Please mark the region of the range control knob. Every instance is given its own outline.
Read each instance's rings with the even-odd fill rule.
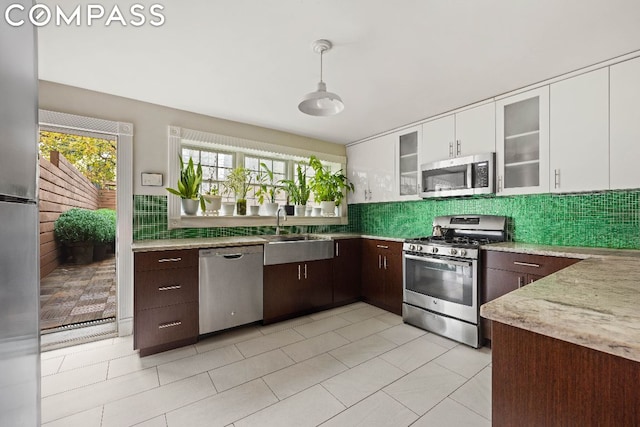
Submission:
[[[467,252],[466,251],[465,249],[461,249],[460,251],[460,255],[463,256],[465,256]]]
[[[414,244],[410,244],[412,245],[409,245],[409,249],[412,251],[416,250],[416,246]]]
[[[432,249],[432,253],[436,253],[438,252],[438,248],[437,247],[433,247]]]
[[[421,245],[417,245],[417,248],[416,248],[418,252],[422,252],[423,251],[423,247]]]
[[[455,248],[451,248],[450,250],[450,254],[452,255],[456,255],[457,254],[457,250]]]

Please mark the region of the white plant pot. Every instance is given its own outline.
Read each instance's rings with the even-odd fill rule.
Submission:
[[[322,216],[321,215],[321,207],[313,207],[311,216],[316,217]]]
[[[249,214],[252,216],[258,216],[259,214],[260,206],[258,205],[253,205],[249,206]]]
[[[278,208],[278,203],[263,203],[265,214],[267,216],[275,216],[277,212]]]
[[[196,215],[199,207],[200,203],[199,199],[181,199],[182,207],[183,210],[186,215]]]
[[[321,203],[320,201],[321,212],[322,216],[335,216],[335,207],[336,209],[335,201],[322,201]]]
[[[306,212],[306,205],[295,205],[294,210],[295,217],[296,216],[305,216]]]
[[[232,216],[235,208],[235,202],[222,202],[220,211],[220,215],[225,216]]]
[[[210,213],[216,213],[220,210],[222,202],[222,196],[218,195],[203,195],[202,197],[204,198],[206,202],[205,206],[207,207],[207,212]]]

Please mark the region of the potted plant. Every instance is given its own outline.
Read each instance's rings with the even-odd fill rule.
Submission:
[[[88,264],[92,262],[94,241],[98,240],[96,232],[96,222],[99,221],[98,216],[92,211],[80,208],[73,208],[60,215],[54,224],[54,234],[56,239],[68,247],[76,264]]]
[[[295,204],[294,211],[296,216],[305,216],[306,206],[311,193],[311,189],[307,182],[306,169],[306,164],[304,168],[298,163],[296,172],[297,178],[297,182],[293,180],[285,180],[281,181],[288,195],[288,198]]]
[[[180,178],[177,184],[178,189],[166,188],[169,192],[180,197],[183,210],[187,215],[196,215],[199,205],[204,205],[204,202],[201,198],[199,193],[202,180],[202,168],[199,162],[196,168],[191,157],[185,166],[181,155],[179,155],[180,167]]]
[[[225,184],[228,191],[232,191],[236,198],[236,211],[237,215],[246,215],[246,211],[247,203],[246,198],[253,179],[252,173],[249,169],[242,167],[237,167],[228,174]]]
[[[265,163],[261,162],[260,165],[260,171],[257,178],[258,186],[255,193],[260,204],[264,205],[266,214],[268,216],[275,216],[279,205],[275,201],[277,195],[283,188],[276,183],[273,171],[271,171]]]
[[[347,191],[353,191],[354,187],[341,170],[333,172],[327,167],[323,165],[317,157],[311,156],[308,164],[313,168],[315,175],[310,180],[310,186],[316,202],[319,202],[321,207],[323,216],[333,216],[335,211],[335,207],[339,206]]]
[[[202,195],[202,200],[209,204],[208,210],[206,204],[203,210],[206,213],[217,215],[217,214],[221,207],[222,201],[222,197],[219,193],[219,189],[217,185],[214,185],[210,182],[208,191]]]
[[[111,209],[99,209],[94,212],[96,219],[94,226],[95,226],[95,230],[93,254],[93,261],[100,261],[105,259],[108,251],[113,245],[115,243],[116,235],[116,212]]]

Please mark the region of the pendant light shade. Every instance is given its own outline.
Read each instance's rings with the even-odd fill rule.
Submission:
[[[320,80],[316,91],[306,94],[298,106],[299,110],[306,114],[314,116],[331,116],[339,113],[345,108],[341,98],[336,94],[331,92],[327,92],[325,83],[322,78],[322,60],[324,52],[330,50],[332,46],[330,41],[322,39],[315,41],[312,45],[313,50],[320,54]]]

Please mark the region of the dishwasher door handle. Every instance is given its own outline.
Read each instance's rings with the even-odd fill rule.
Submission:
[[[245,255],[241,253],[237,253],[235,254],[216,254],[216,256],[221,257],[227,259],[239,259],[243,257]]]

